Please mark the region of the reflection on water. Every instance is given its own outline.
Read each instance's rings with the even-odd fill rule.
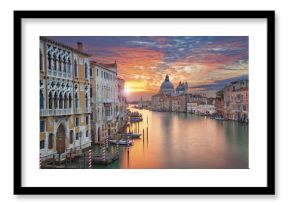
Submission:
[[[134,139],[134,145],[129,148],[124,147],[120,147],[120,160],[116,161],[108,166],[94,166],[94,168],[124,168],[147,169],[179,169],[187,168],[191,169],[230,168],[248,168],[248,125],[241,123],[229,121],[219,121],[206,117],[196,116],[191,114],[183,113],[157,112],[146,110],[138,110],[143,116],[143,122],[133,124],[129,130],[143,134],[144,128],[144,135],[139,139]],[[110,147],[110,149],[115,149],[115,147]],[[148,127],[147,124],[147,117],[148,119]],[[98,152],[98,150],[93,151]]]

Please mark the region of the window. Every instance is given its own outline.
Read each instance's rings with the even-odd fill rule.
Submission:
[[[85,95],[86,109],[90,108],[89,107],[89,99],[87,94]]]
[[[49,96],[49,109],[52,109],[53,101],[52,93],[50,91]]]
[[[73,130],[71,130],[70,133],[70,144],[73,144],[73,140],[74,142],[73,137],[73,133],[74,135]]]
[[[93,112],[89,115],[91,115],[91,119],[93,122]]]
[[[48,54],[48,69],[51,69],[51,60],[52,60],[50,52]]]
[[[88,67],[86,62],[85,65],[85,78],[88,79]]]
[[[90,67],[90,77],[92,77],[92,69]]]
[[[75,97],[75,108],[78,108],[78,96],[76,92]]]
[[[97,73],[97,77],[98,75],[98,69],[96,71]]]
[[[48,143],[48,149],[52,149],[53,147],[53,134],[49,134]]]
[[[59,63],[59,71],[62,71],[62,60],[60,54],[58,59]]]
[[[69,108],[73,107],[72,106],[72,98],[70,93],[69,95]]]
[[[74,60],[74,65],[75,75],[76,79],[78,76],[78,71],[77,62],[78,61]]]
[[[45,122],[46,121],[42,120],[40,122],[40,132],[44,132],[45,130]]]
[[[90,96],[92,99],[92,88],[90,88]]]
[[[79,140],[79,133],[76,133],[76,140]]]
[[[86,125],[90,124],[89,123],[89,116],[86,116]]]
[[[41,89],[40,94],[40,109],[43,109],[44,107],[44,99],[43,92]]]
[[[54,52],[53,58],[53,62],[54,70],[58,69],[57,68],[57,63],[56,54]]]
[[[40,142],[40,149],[44,149],[45,147],[45,142],[46,141],[42,140]]]
[[[64,55],[63,57],[63,61],[62,59],[63,63],[63,71],[66,72],[66,60]]]
[[[42,67],[43,63],[43,58],[42,60],[43,55],[41,49],[40,51],[40,57],[39,55],[40,59],[39,58],[40,65],[40,69],[42,72],[43,69],[43,65]]]
[[[79,117],[76,117],[76,126],[79,126]]]
[[[89,137],[89,132],[90,131],[86,130],[86,137]]]

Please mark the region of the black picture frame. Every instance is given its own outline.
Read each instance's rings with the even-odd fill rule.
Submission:
[[[218,194],[237,195],[245,194],[250,195],[258,194],[261,195],[271,195],[275,194],[275,11],[14,11],[14,194],[19,195],[46,195],[50,194],[59,195],[135,195],[186,195],[198,194],[200,195],[209,194],[220,195]],[[22,19],[27,19],[68,18],[78,18],[82,19],[91,18],[135,18],[139,19],[154,18],[212,18],[227,19],[225,18],[238,19],[267,19],[267,82],[269,82],[267,88],[267,181],[267,187],[22,187],[22,163],[21,159],[22,153],[21,145],[22,141],[22,135],[21,131],[22,125],[21,119],[22,113],[21,106],[22,92],[21,94],[22,73],[24,72],[21,67],[22,58],[21,49],[21,41],[22,33],[21,29],[22,23]]]

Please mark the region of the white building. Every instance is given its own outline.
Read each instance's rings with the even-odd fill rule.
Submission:
[[[93,143],[99,142],[105,139],[106,137],[111,136],[116,133],[116,120],[118,109],[118,100],[117,85],[118,87],[117,78],[117,66],[116,62],[113,64],[102,64],[94,62],[91,62],[91,69],[92,73],[91,78],[91,88],[92,86],[91,94],[92,100],[91,104],[92,108],[91,120],[92,132],[92,139]]]

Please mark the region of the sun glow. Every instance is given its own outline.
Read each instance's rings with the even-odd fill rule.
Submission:
[[[126,86],[125,85],[125,90],[124,90],[126,95],[127,95],[132,92],[132,89],[130,87]]]

